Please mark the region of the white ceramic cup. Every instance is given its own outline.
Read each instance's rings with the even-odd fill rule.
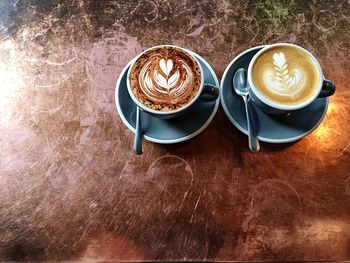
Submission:
[[[317,59],[310,52],[303,48],[299,46],[293,44],[285,43],[278,43],[276,44],[268,45],[263,48],[258,52],[257,52],[249,63],[247,75],[248,75],[248,83],[250,87],[249,93],[254,103],[265,112],[273,114],[283,114],[306,107],[313,102],[316,98],[327,97],[333,95],[335,91],[335,86],[333,82],[325,79],[323,75],[321,66]],[[305,51],[313,61],[316,68],[317,67],[320,73],[320,78],[318,87],[314,91],[313,95],[306,101],[296,105],[284,105],[281,103],[277,103],[270,100],[259,91],[254,84],[253,81],[254,75],[253,77],[252,69],[255,62],[260,56],[261,54],[270,49],[278,46],[288,46]]]
[[[177,117],[183,114],[190,109],[191,106],[199,100],[204,101],[211,101],[216,100],[219,96],[219,88],[210,84],[206,84],[204,81],[204,74],[203,69],[200,63],[190,50],[185,49],[177,46],[171,45],[158,45],[160,46],[155,46],[148,49],[144,51],[133,59],[128,70],[127,77],[127,84],[128,92],[130,96],[134,102],[139,108],[148,113],[159,118],[168,119]],[[132,92],[130,81],[131,68],[140,56],[149,51],[153,49],[159,48],[160,47],[171,47],[179,49],[183,51],[195,61],[198,66],[200,70],[201,80],[199,89],[196,95],[191,101],[180,108],[171,111],[165,112],[155,110],[148,107],[141,103]]]

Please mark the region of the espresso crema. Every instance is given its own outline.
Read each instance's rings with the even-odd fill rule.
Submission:
[[[201,73],[198,65],[195,59],[185,51],[179,48],[168,46],[160,46],[149,50],[142,54],[135,62],[132,66],[129,77],[131,88],[134,95],[142,104],[151,109],[159,111],[172,111],[180,108],[192,101],[199,91],[201,83]]]

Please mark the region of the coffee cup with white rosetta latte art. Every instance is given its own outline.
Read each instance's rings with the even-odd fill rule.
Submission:
[[[127,80],[127,85],[129,94],[138,107],[154,116],[165,119],[174,118],[183,114],[191,108],[189,107],[198,101],[212,101],[217,99],[219,95],[219,91],[218,87],[204,83],[204,72],[199,62],[195,56],[191,54],[191,51],[172,45],[162,45],[150,48],[144,51],[133,60],[128,71]]]
[[[286,43],[280,43],[269,45],[260,50],[251,60],[248,69],[248,83],[250,86],[250,95],[253,102],[265,112],[273,114],[283,114],[306,107],[316,99],[322,97],[327,97],[333,95],[335,91],[335,86],[333,82],[324,78],[320,64],[314,56],[307,50],[299,46]]]

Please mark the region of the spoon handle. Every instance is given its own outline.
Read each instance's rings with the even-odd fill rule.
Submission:
[[[139,107],[137,107],[136,112],[136,128],[134,140],[134,145],[133,147],[134,151],[137,155],[141,155],[143,153],[142,146],[142,138],[141,121],[141,111]]]
[[[254,152],[258,152],[260,150],[260,146],[259,141],[256,135],[256,130],[254,119],[254,114],[251,103],[247,96],[244,96],[245,107],[246,111],[247,124],[248,134],[248,141],[249,149]]]

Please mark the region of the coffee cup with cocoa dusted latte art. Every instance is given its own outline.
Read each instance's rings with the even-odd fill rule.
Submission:
[[[333,82],[324,78],[320,64],[314,56],[307,50],[299,46],[286,43],[276,43],[278,44],[269,45],[260,50],[252,59],[248,68],[248,83],[250,87],[250,95],[254,103],[267,113],[278,114],[286,113],[303,108],[310,104],[317,98],[331,96],[335,91],[335,86]]]
[[[143,52],[133,60],[128,71],[127,82],[128,90],[129,94],[138,107],[151,114],[161,118],[174,118],[186,112],[192,104],[199,100],[211,101],[217,99],[219,95],[219,91],[217,87],[205,84],[204,81],[203,70],[198,60],[189,51],[179,47],[171,45],[162,45],[149,48]]]

